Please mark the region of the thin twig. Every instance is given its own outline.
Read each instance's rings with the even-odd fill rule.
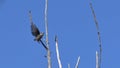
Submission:
[[[75,68],[78,68],[78,66],[80,62],[80,57],[79,55]]]
[[[102,53],[102,46],[100,33],[98,24],[94,10],[92,6],[92,3],[90,3],[90,8],[91,8],[94,19],[96,26],[98,35],[98,39],[100,51],[99,60],[99,68],[101,67],[101,63]]]
[[[59,68],[62,68],[62,66],[59,53],[58,45],[58,41],[57,36],[55,36],[56,48],[57,60],[58,60]]]
[[[46,35],[46,41],[48,48],[49,46],[48,43],[49,45],[48,40],[48,21],[47,17],[48,9],[48,0],[44,0],[46,1],[45,4],[45,23]]]
[[[46,35],[46,44],[48,49],[47,52],[48,65],[48,68],[51,68],[51,57],[50,54],[51,56],[50,51],[48,38],[48,21],[47,17],[48,9],[48,0],[45,0],[45,23]]]
[[[96,50],[96,68],[100,68],[99,67],[98,59],[99,61],[98,57],[99,59],[98,53]]]
[[[68,68],[70,68],[70,64],[68,64]]]

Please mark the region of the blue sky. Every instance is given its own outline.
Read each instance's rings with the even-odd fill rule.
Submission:
[[[63,68],[67,68],[67,66],[68,62],[71,66],[71,68],[74,68],[78,56],[82,57],[81,58],[79,67],[82,68],[95,68],[95,54],[96,50],[99,50],[97,36],[96,28],[91,10],[89,6],[89,2],[92,2],[99,24],[100,32],[101,32],[102,46],[103,51],[102,54],[102,68],[119,68],[120,54],[119,55],[120,49],[120,36],[119,38],[120,33],[119,29],[120,21],[120,11],[119,7],[120,5],[120,1],[118,0],[99,0],[101,1],[95,0],[49,0],[48,3],[48,19],[49,39],[51,52],[52,62],[52,67],[54,68],[58,68],[58,65],[56,57],[55,46],[54,38],[56,34],[58,36],[59,48],[61,57],[62,65],[63,63]],[[44,17],[44,6],[45,1],[43,0],[0,0],[0,32],[1,30],[0,37],[0,68],[47,68],[47,60],[44,56],[46,55],[46,52],[42,46],[33,40],[34,38],[31,33],[30,28],[30,23],[28,15],[28,11],[30,10],[32,11],[33,19],[34,22],[40,30],[41,32],[45,32]],[[45,37],[41,40],[45,41]]]

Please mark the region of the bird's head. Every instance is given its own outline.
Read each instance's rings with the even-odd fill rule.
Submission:
[[[43,37],[44,33],[43,31],[42,33],[41,31],[40,36]]]
[[[40,41],[44,34],[42,31],[39,35],[38,34],[34,40],[35,41]]]

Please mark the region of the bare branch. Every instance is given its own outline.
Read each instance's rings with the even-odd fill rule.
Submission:
[[[78,66],[80,62],[80,57],[79,55],[75,68],[78,68]]]
[[[46,35],[46,43],[49,44],[48,41],[48,22],[47,18],[48,8],[48,0],[44,0],[46,1],[45,4],[45,23]],[[48,45],[47,45],[48,47],[50,46]]]
[[[68,64],[68,68],[70,68],[70,64]]]
[[[55,36],[56,48],[57,60],[58,60],[59,68],[62,68],[62,66],[59,53],[58,45],[58,41],[57,36]]]
[[[47,52],[48,65],[48,68],[51,68],[51,57],[50,54],[51,56],[50,51],[48,38],[48,21],[47,17],[48,9],[48,0],[45,0],[45,23],[46,35],[46,44],[48,49]]]
[[[91,8],[94,19],[96,26],[98,35],[98,39],[100,51],[99,60],[99,68],[100,68],[101,64],[102,52],[102,46],[100,33],[98,24],[94,10],[92,6],[92,3],[90,3],[90,8]]]
[[[98,53],[96,50],[96,68],[100,68],[99,67],[98,59],[99,61],[98,57],[99,59]]]

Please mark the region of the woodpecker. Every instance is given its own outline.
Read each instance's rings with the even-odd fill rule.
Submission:
[[[35,36],[34,42],[35,41],[36,41],[40,43],[41,42],[43,46],[46,50],[48,49],[44,43],[41,41],[43,40],[41,40],[44,34],[42,31],[41,33],[35,24],[34,24],[32,20],[32,15],[30,10],[29,13],[29,14],[31,26],[31,32],[33,36]]]

